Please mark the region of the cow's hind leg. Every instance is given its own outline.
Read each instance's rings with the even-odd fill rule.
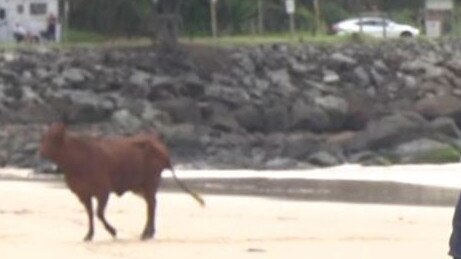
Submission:
[[[87,213],[88,217],[89,226],[88,231],[85,237],[84,236],[84,241],[91,241],[93,237],[94,233],[94,229],[93,210],[92,203],[90,195],[78,195],[78,197],[83,204]]]
[[[147,206],[147,218],[146,225],[140,239],[144,240],[149,239],[153,237],[155,233],[155,222],[157,202],[156,198],[156,194],[160,181],[160,173],[153,173],[151,176],[153,177],[152,181],[147,181],[149,184],[144,189],[143,195],[145,199]]]
[[[149,191],[144,193],[144,197],[146,201],[147,207],[147,218],[146,225],[140,239],[144,240],[149,239],[153,237],[155,233],[155,228],[154,224],[155,224],[156,202],[155,192]]]
[[[107,221],[104,214],[106,206],[108,201],[109,195],[109,193],[105,193],[103,194],[99,194],[97,197],[98,202],[97,211],[97,216],[101,222],[102,222],[105,228],[112,236],[114,239],[116,236],[116,232],[115,228],[110,225]]]

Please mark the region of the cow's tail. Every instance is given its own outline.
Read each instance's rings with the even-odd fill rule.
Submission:
[[[177,176],[173,168],[174,167],[171,167],[169,168],[172,173],[173,178],[180,188],[192,196],[200,205],[200,206],[205,207],[205,202],[203,198],[197,193],[188,188]]]

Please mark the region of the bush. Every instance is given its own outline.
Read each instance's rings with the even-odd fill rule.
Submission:
[[[399,10],[392,13],[392,19],[400,23],[410,24],[419,26],[421,24],[418,24],[417,19],[417,15],[414,10],[408,9],[401,9],[403,10]]]
[[[423,154],[417,159],[420,161],[416,161],[414,162],[431,163],[438,164],[447,163],[458,162],[461,154],[458,150],[452,147],[448,148],[436,150],[435,150],[429,153]]]
[[[326,24],[331,25],[339,21],[349,18],[354,15],[348,12],[339,5],[335,3],[331,2],[324,2],[326,3],[322,6],[322,10],[321,10],[323,17],[322,17]]]

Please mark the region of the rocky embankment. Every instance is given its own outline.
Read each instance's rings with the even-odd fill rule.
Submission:
[[[44,126],[59,119],[64,113],[69,119],[74,131],[103,135],[126,134],[154,129],[158,131],[170,146],[176,162],[196,167],[271,168],[288,168],[335,165],[346,162],[369,164],[413,163],[438,163],[458,161],[461,148],[460,133],[461,117],[461,39],[441,42],[391,42],[334,46],[301,45],[297,46],[279,45],[224,49],[188,45],[183,51],[168,55],[151,48],[119,49],[28,50],[4,51],[0,54],[0,164],[5,165],[42,168],[47,166],[35,155]]]

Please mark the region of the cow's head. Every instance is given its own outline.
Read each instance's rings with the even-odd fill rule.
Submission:
[[[40,155],[44,158],[51,159],[55,158],[62,151],[61,149],[64,142],[66,131],[66,127],[65,123],[59,122],[61,123],[55,123],[50,126],[45,132],[42,137],[41,143],[39,151]]]

